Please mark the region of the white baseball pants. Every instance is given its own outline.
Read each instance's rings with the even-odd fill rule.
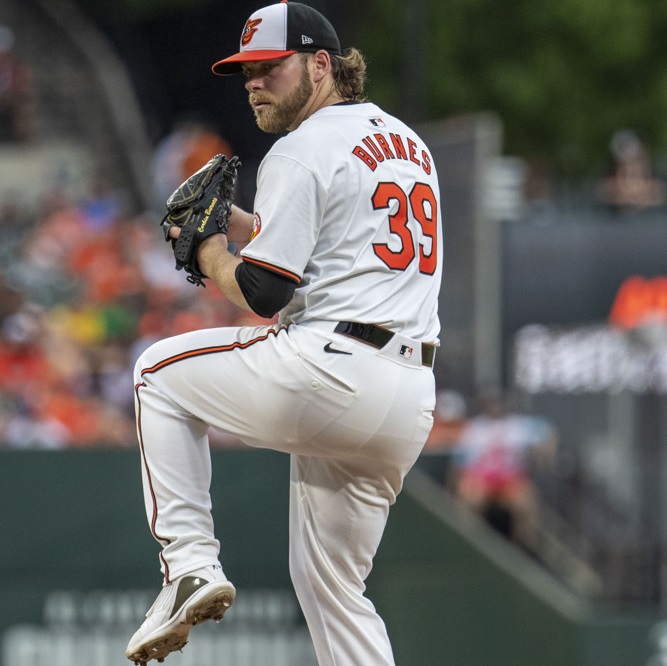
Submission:
[[[290,528],[290,574],[312,637],[320,666],[391,666],[395,663],[385,626],[371,602],[364,596],[365,584],[390,511],[405,477],[417,458],[432,426],[435,391],[433,374],[418,358],[400,359],[394,347],[404,342],[417,344],[398,335],[382,350],[333,332],[334,321],[299,325],[208,329],[180,335],[156,343],[140,356],[134,372],[138,439],[141,446],[144,498],[151,531],[162,547],[161,562],[166,581],[219,561],[219,542],[215,539],[210,500],[211,462],[207,436],[209,425],[240,438],[249,445],[291,453]]]

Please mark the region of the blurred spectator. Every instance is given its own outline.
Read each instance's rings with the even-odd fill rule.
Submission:
[[[113,192],[102,178],[92,180],[89,194],[74,202],[64,190],[50,192],[27,220],[12,196],[0,204],[0,220],[12,238],[3,245],[0,266],[0,445],[15,448],[51,448],[135,445],[133,367],[138,355],[155,340],[199,328],[264,323],[258,316],[236,308],[218,290],[204,289],[193,299],[195,288],[175,269],[173,255],[160,230],[158,216],[149,213],[129,215],[122,192]],[[241,446],[237,439],[212,431],[212,445],[222,447]]]
[[[457,444],[466,421],[466,401],[462,394],[457,391],[449,389],[442,389],[437,392],[433,427],[423,450],[424,454],[448,452]]]
[[[16,56],[14,48],[15,44],[15,36],[13,30],[8,26],[0,24],[0,141],[7,142],[21,142],[29,140],[33,136],[35,128],[35,91],[31,69],[27,64],[20,61]]]
[[[610,143],[610,148],[614,161],[614,172],[602,182],[598,190],[598,196],[601,201],[613,209],[619,211],[636,208],[640,209],[665,205],[667,192],[664,182],[653,176],[648,150],[635,132],[628,130],[621,130],[614,134]]]
[[[81,202],[80,206],[83,214],[86,226],[93,230],[102,230],[107,229],[122,215],[124,203],[122,193],[113,189],[109,180],[105,175],[99,173],[92,179],[89,196]]]
[[[9,398],[28,396],[36,392],[38,384],[49,381],[51,376],[47,355],[42,344],[43,332],[43,314],[40,308],[27,306],[5,318],[2,324],[0,352],[0,391]]]
[[[454,450],[453,471],[450,482],[457,497],[480,514],[494,528],[529,551],[534,551],[536,526],[538,515],[538,495],[532,476],[532,464],[552,464],[557,440],[553,426],[543,418],[518,413],[511,410],[507,399],[500,391],[491,391],[481,396],[479,412],[468,421],[462,429]]]
[[[36,401],[41,389],[52,380],[53,374],[42,340],[44,331],[42,309],[31,306],[27,306],[4,318],[1,331],[0,362],[0,394],[2,398],[2,435],[8,447],[16,448],[59,448],[67,444],[67,429],[55,419],[40,417],[36,412]]]

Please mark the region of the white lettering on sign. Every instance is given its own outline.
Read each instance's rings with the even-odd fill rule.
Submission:
[[[626,390],[637,393],[656,392],[662,394],[667,394],[667,333],[664,328],[646,328],[628,333],[618,329],[602,325],[565,329],[540,325],[530,325],[519,330],[515,337],[514,346],[513,377],[517,387],[529,393],[555,392],[564,394],[601,392],[616,394]]]
[[[123,661],[128,640],[143,620],[145,612],[154,600],[155,592],[130,591],[55,591],[45,598],[43,625],[17,625],[9,628],[2,636],[1,663],[25,666],[70,666],[77,663],[90,663],[96,666],[115,666]],[[240,666],[316,666],[317,662],[309,635],[295,598],[289,590],[255,590],[240,592],[233,607],[222,623],[208,622],[195,628],[185,649],[169,656],[171,666],[198,666],[224,662]]]

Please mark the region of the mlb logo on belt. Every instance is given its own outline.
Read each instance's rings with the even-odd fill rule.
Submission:
[[[399,355],[407,359],[411,358],[413,354],[413,348],[406,345],[401,345],[400,349],[399,350]]]

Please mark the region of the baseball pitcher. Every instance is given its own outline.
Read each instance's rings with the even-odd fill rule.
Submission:
[[[278,324],[201,330],[162,340],[143,353],[135,367],[136,414],[146,512],[152,534],[161,546],[162,590],[126,649],[128,659],[139,665],[184,647],[194,624],[221,618],[235,600],[236,590],[223,571],[224,557],[214,532],[209,491],[212,467],[206,431],[212,426],[237,437],[250,446],[287,452],[291,457],[289,534],[291,578],[311,634],[319,666],[390,666],[395,663],[385,625],[363,591],[393,503],[430,432],[435,398],[433,364],[440,330],[437,309],[441,277],[442,239],[438,179],[430,151],[415,131],[364,98],[365,61],[354,47],[342,52],[334,27],[318,11],[298,2],[280,2],[253,12],[242,30],[238,52],[213,64],[215,75],[241,75],[259,129],[281,135],[260,164],[252,213],[232,204],[240,159],[217,156],[170,196],[163,224],[164,236],[173,246],[176,263],[196,289],[208,281],[239,306],[271,319],[278,313]]]

